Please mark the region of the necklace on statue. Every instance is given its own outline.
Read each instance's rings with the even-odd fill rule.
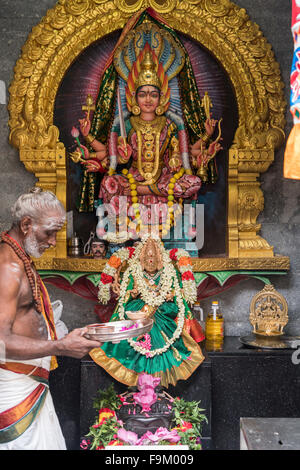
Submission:
[[[145,271],[144,270],[144,275],[147,280],[148,280],[149,284],[153,285],[155,284],[155,280],[160,276],[161,272],[161,270],[157,271],[154,275],[152,275],[149,273]]]

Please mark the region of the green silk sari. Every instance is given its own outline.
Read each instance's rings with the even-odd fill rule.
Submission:
[[[129,386],[134,386],[137,382],[138,374],[144,372],[160,378],[162,386],[166,387],[170,384],[175,385],[179,379],[186,380],[202,362],[204,357],[199,346],[183,328],[181,336],[163,353],[150,357],[138,352],[131,346],[127,340],[123,340],[116,344],[110,343],[105,343],[101,348],[92,350],[90,354],[94,361],[101,366],[111,375],[117,380]],[[151,339],[151,350],[163,348],[166,344],[165,337],[171,339],[177,327],[176,321],[179,311],[175,296],[172,301],[165,302],[157,308],[153,316],[154,324],[149,334]],[[140,310],[144,307],[145,303],[141,298],[134,298],[130,297],[124,305],[126,320],[126,312]],[[118,305],[110,321],[120,321]],[[131,276],[127,287],[127,291],[131,291],[135,282]],[[184,298],[185,316],[187,317],[190,311]],[[157,287],[160,279],[159,275],[154,282]],[[134,342],[138,339],[134,337]]]

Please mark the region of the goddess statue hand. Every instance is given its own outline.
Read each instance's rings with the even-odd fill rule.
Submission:
[[[90,120],[87,115],[87,111],[86,114],[85,118],[81,119],[79,119],[80,129],[81,132],[84,137],[85,137],[89,134],[91,126],[91,124]]]
[[[167,302],[172,301],[173,301],[174,293],[175,292],[169,292],[166,296],[166,300]]]
[[[92,172],[96,172],[105,173],[106,171],[106,167],[105,163],[107,162],[107,159],[105,159],[101,161],[99,159],[95,158],[91,159],[89,159],[83,162],[80,163],[83,165],[84,165],[87,172],[87,173]]]
[[[125,145],[123,144],[119,145],[118,144],[117,148],[119,156],[120,163],[125,163],[128,161],[132,154],[132,147],[128,144]]]
[[[209,136],[211,136],[213,133],[216,125],[218,121],[214,119],[208,118],[210,119],[207,119],[204,125],[205,126],[206,134]]]
[[[135,285],[133,289],[132,289],[130,293],[132,298],[136,298],[139,294],[138,290],[136,286]]]
[[[81,144],[81,148],[77,147],[75,151],[78,152],[80,152],[82,155],[81,149],[82,149],[84,153],[84,157],[87,161],[89,159],[90,155],[89,151],[86,146],[85,146]]]
[[[211,158],[216,155],[217,152],[223,148],[220,143],[221,142],[215,141],[211,143],[208,148],[207,153]]]

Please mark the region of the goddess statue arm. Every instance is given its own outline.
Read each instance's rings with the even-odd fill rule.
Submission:
[[[90,134],[91,123],[87,112],[85,118],[79,120],[81,134],[82,134],[87,142],[94,151],[95,152],[90,152],[86,146],[81,145],[82,150],[83,149],[85,161],[81,161],[81,164],[85,166],[87,172],[105,172],[108,164],[108,155],[107,151],[106,146],[99,141]],[[77,147],[76,152],[81,151]]]
[[[205,134],[192,145],[190,147],[190,152],[192,157],[197,157],[200,152],[202,151],[203,145],[204,144],[208,142],[214,132],[215,128],[216,125],[218,121],[210,117],[206,119],[205,124]]]
[[[214,158],[217,152],[223,148],[220,143],[221,137],[221,128],[220,126],[222,119],[218,120],[212,119],[211,117],[206,119],[205,126],[205,134],[193,144],[190,148],[190,152],[192,163],[194,167],[198,168],[202,166],[206,166],[211,159]],[[217,122],[219,130],[217,138],[212,142],[210,142],[211,136],[213,135]]]
[[[172,173],[176,173],[182,168],[183,164],[180,152],[179,143],[177,132],[171,139],[169,156],[168,165]]]

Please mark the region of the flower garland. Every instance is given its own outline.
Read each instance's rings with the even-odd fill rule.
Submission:
[[[192,305],[196,302],[197,298],[197,288],[195,280],[193,273],[192,262],[191,258],[188,253],[188,252],[183,249],[174,248],[169,251],[169,255],[170,259],[176,262],[179,270],[181,274],[181,278],[183,287],[183,294],[185,299],[188,303]]]
[[[182,167],[179,171],[172,176],[169,182],[167,191],[168,195],[168,215],[164,225],[161,227],[162,235],[167,235],[170,229],[176,218],[173,207],[174,203],[174,189],[176,181],[182,177],[185,171]],[[122,170],[123,175],[127,178],[130,185],[130,192],[132,207],[133,208],[136,222],[136,229],[138,226],[141,233],[145,227],[142,222],[141,217],[138,201],[137,184],[138,184],[133,175],[126,169]],[[181,212],[182,200],[180,200],[179,208],[179,212]]]
[[[183,329],[185,316],[185,308],[175,270],[169,259],[165,256],[164,261],[165,265],[161,276],[163,277],[160,294],[156,295],[150,292],[145,281],[142,270],[139,263],[133,263],[125,273],[123,279],[121,286],[120,293],[119,316],[121,320],[125,320],[125,310],[124,306],[130,274],[132,274],[137,284],[138,290],[143,301],[148,305],[157,308],[166,301],[167,294],[171,291],[173,285],[179,309],[177,326],[172,337],[170,338],[165,337],[165,343],[164,347],[150,350],[139,342],[137,342],[132,339],[127,340],[131,347],[137,352],[149,358],[151,358],[164,353],[172,346],[174,342],[180,338]]]
[[[110,299],[110,289],[115,277],[117,271],[123,262],[133,259],[135,267],[134,270],[137,270],[139,276],[141,277],[137,262],[142,248],[149,237],[147,234],[137,248],[132,247],[122,248],[116,251],[107,262],[103,271],[100,277],[98,296],[100,303],[107,304]],[[188,303],[192,305],[197,299],[197,289],[192,270],[191,258],[185,250],[176,248],[169,251],[169,252],[165,250],[160,239],[157,239],[163,256],[164,264],[170,265],[170,261],[176,261],[179,270],[181,274],[181,278],[183,287],[183,296]],[[163,273],[163,279],[166,287],[167,280],[166,275],[171,276],[170,272],[166,273]],[[145,293],[146,283],[144,280],[143,290]],[[152,295],[154,303],[157,296]],[[123,282],[126,280],[125,273],[123,277]]]
[[[151,350],[145,345],[132,339],[127,340],[131,347],[137,352],[149,358],[165,353],[180,337],[184,326],[185,314],[185,307],[176,271],[172,263],[172,259],[176,259],[182,276],[184,294],[187,301],[195,303],[196,299],[196,287],[194,277],[191,270],[191,259],[185,250],[173,249],[170,253],[165,250],[163,244],[158,237],[156,240],[162,256],[163,266],[159,293],[150,290],[144,276],[140,261],[140,257],[141,251],[151,236],[147,235],[136,249],[123,248],[117,251],[109,260],[100,278],[99,300],[103,303],[107,303],[110,295],[110,286],[118,269],[123,261],[128,261],[128,267],[123,276],[120,288],[119,307],[119,319],[125,320],[125,309],[127,290],[131,275],[135,280],[138,291],[141,298],[146,304],[156,309],[166,301],[167,295],[173,291],[176,297],[179,310],[178,317],[177,326],[171,338],[165,338],[165,343],[164,347]]]
[[[100,277],[98,296],[99,301],[103,304],[107,304],[110,299],[110,292],[111,286],[113,282],[118,269],[124,261],[128,261],[129,258],[132,257],[136,249],[132,247],[128,247],[126,248],[122,248],[116,251],[110,258],[106,264],[104,269]]]

